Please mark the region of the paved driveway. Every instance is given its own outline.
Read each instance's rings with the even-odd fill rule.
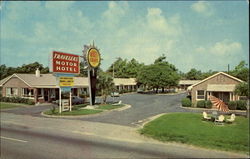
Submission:
[[[73,120],[80,120],[98,122],[109,123],[128,126],[136,126],[136,124],[139,121],[155,115],[163,113],[180,112],[194,112],[199,113],[203,111],[203,109],[187,109],[181,107],[181,99],[187,95],[184,93],[176,95],[169,95],[135,94],[125,94],[115,98],[116,101],[122,100],[123,103],[130,104],[131,108],[121,111],[114,111],[106,113],[102,113],[98,115],[90,116],[70,118]],[[44,117],[39,114],[46,109],[50,109],[52,106],[47,105],[47,106],[23,107],[13,109],[9,110],[2,110],[0,111],[11,113],[25,115],[29,115],[39,117]],[[111,101],[114,99],[109,97],[107,101]],[[97,102],[100,102],[100,99],[97,99]],[[209,112],[211,111],[213,110],[209,110]]]
[[[186,96],[186,94],[170,95],[164,95],[132,94],[125,94],[115,98],[116,101],[122,100],[123,103],[129,104],[133,107],[122,111],[115,111],[101,114],[97,116],[81,117],[75,118],[78,120],[82,120],[100,122],[116,124],[123,125],[134,126],[131,124],[144,119],[161,113],[176,112],[183,112],[187,110],[180,107],[181,102],[180,102],[182,98]],[[37,106],[33,107],[22,107],[9,110],[2,110],[2,111],[10,113],[35,116],[42,117],[40,114],[43,110],[51,108],[51,106]],[[107,101],[111,101],[114,99],[109,97]],[[97,102],[100,102],[100,99],[97,99]]]
[[[121,111],[115,111],[105,114],[101,114],[98,116],[94,116],[86,118],[82,118],[79,120],[84,120],[109,123],[123,125],[133,126],[132,122],[133,123],[136,123],[138,121],[161,113],[178,112],[183,112],[187,111],[187,109],[181,108],[181,99],[186,96],[186,94],[170,95],[157,95],[137,94],[126,94],[116,98],[116,101],[122,100],[123,103],[130,104],[132,107],[128,109]]]

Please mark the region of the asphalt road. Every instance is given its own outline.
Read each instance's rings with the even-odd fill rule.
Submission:
[[[151,146],[147,144],[137,143],[132,143],[110,140],[105,139],[96,137],[91,137],[84,135],[79,135],[71,133],[60,131],[62,132],[50,131],[41,131],[34,130],[28,127],[14,127],[6,125],[1,127],[1,159],[44,159],[48,158],[53,159],[61,159],[98,158],[167,158],[172,156],[159,149],[159,148],[153,150]]]

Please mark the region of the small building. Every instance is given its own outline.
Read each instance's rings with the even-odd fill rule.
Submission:
[[[180,80],[178,85],[178,89],[181,90],[187,90],[188,87],[201,81],[202,80]]]
[[[229,101],[232,101],[239,100],[239,96],[238,96],[234,93],[235,87],[235,86],[243,81],[237,78],[223,72],[219,72],[189,87],[188,89],[190,92],[192,103],[197,103],[197,101],[202,100],[208,100],[210,96],[211,95],[216,97],[220,99],[226,103]]]
[[[35,74],[26,74],[16,73],[10,76],[5,78],[0,81],[0,85],[2,96],[7,97],[13,97],[17,96],[19,97],[31,99],[35,101],[35,103],[38,103],[51,102],[55,100],[59,99],[59,88],[58,83],[56,77],[52,74],[40,74],[40,73],[39,69]],[[71,90],[73,96],[80,96],[80,94],[84,94],[88,93],[88,78],[86,77],[74,77],[74,85]],[[116,79],[115,77],[114,82],[116,87],[117,86],[119,90],[133,90],[136,88],[136,84],[135,79],[124,79],[120,78]]]
[[[132,91],[136,91],[138,87],[137,85],[136,78],[114,78],[114,85],[115,83],[116,90],[120,92],[122,90]]]

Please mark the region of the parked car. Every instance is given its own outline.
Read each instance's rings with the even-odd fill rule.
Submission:
[[[84,99],[77,96],[73,96],[71,97],[72,99],[72,105],[81,104],[85,103],[84,102]],[[55,100],[57,101],[53,101],[52,103],[59,105],[59,100]]]
[[[121,95],[117,92],[112,92],[111,95],[111,97],[119,97]]]
[[[144,90],[140,88],[138,88],[137,91],[137,93],[144,93]]]
[[[72,105],[79,104],[83,104],[84,103],[84,99],[77,96],[72,96]]]

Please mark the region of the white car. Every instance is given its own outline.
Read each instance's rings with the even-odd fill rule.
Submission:
[[[111,95],[111,97],[119,97],[121,95],[117,92],[112,92]]]

